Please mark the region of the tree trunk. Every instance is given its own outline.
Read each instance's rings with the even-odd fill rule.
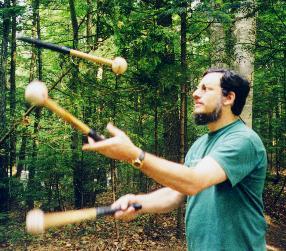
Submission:
[[[163,117],[164,137],[164,142],[165,150],[164,148],[165,157],[172,161],[179,162],[179,126],[180,128],[179,122],[178,99],[178,88],[176,85],[174,79],[168,81],[174,81],[173,83],[168,86],[168,88],[163,89],[161,95],[166,101],[167,107],[165,107],[166,112],[165,112]],[[163,75],[168,72],[175,63],[174,46],[173,42],[169,38],[165,38],[162,42],[165,43],[165,50],[161,57],[161,66],[156,70]],[[157,24],[165,27],[172,27],[172,14],[163,14],[158,16]],[[156,9],[163,7],[166,3],[156,0]]]
[[[143,137],[142,112],[141,106],[142,104],[142,94],[136,94],[134,102],[136,103],[134,105],[135,111],[138,115],[137,119],[135,122],[134,126],[135,130],[134,132],[141,138]],[[147,177],[142,172],[138,172],[138,170],[133,170],[133,172],[136,178],[135,180],[137,181],[137,188],[138,188],[140,192],[142,192],[146,193],[147,191]]]
[[[38,139],[37,139],[39,131],[39,126],[40,120],[41,110],[42,109],[37,107],[35,110],[35,118],[33,135],[34,135],[32,146],[32,163],[29,167],[29,171],[28,188],[28,192],[27,201],[28,209],[30,209],[34,208],[34,194],[37,190],[36,185],[36,176],[35,178],[36,170],[36,166],[38,147]]]
[[[282,122],[282,134],[281,132],[282,137],[281,142],[282,140],[281,144],[285,149],[286,137],[286,102],[282,103],[282,114],[281,118]],[[286,101],[286,49],[284,49],[283,54],[283,87],[282,100]],[[281,154],[281,163],[282,167],[285,167],[286,165],[285,159],[285,154]],[[284,42],[284,48],[286,48],[286,42]]]
[[[117,198],[117,178],[116,161],[114,160],[110,160],[110,170],[111,174],[112,190],[113,201],[115,201]],[[113,121],[111,122],[115,123],[116,122],[117,108],[117,96],[116,96],[113,102],[112,112],[113,117],[112,115]],[[118,239],[120,238],[119,225],[115,219],[114,221],[114,226],[116,233],[116,238]],[[117,93],[118,87],[118,78],[116,75],[115,84],[115,88],[114,93]]]
[[[88,11],[87,9],[86,30],[86,37],[87,44],[90,50],[94,48],[94,44],[92,38],[92,19],[93,17],[92,12],[92,8],[93,2],[91,0],[87,0],[87,5]]]
[[[159,97],[159,89],[156,84],[156,86],[154,96],[155,96],[154,113],[154,154],[157,156],[159,156],[160,152],[159,154],[159,109],[158,105]],[[148,190],[150,193],[153,189],[153,185],[157,182],[150,178],[148,178]]]
[[[22,135],[22,140],[19,152],[19,164],[18,162],[16,176],[17,177],[19,178],[21,176],[21,172],[24,170],[24,166],[23,161],[24,163],[26,153],[27,137],[26,133],[25,131]]]
[[[210,42],[213,47],[212,50],[210,57],[211,61],[211,67],[216,68],[226,68],[225,60],[226,56],[225,49],[225,33],[223,25],[220,21],[215,18],[212,23],[210,27],[210,33],[211,31],[210,38]],[[215,3],[215,1],[212,1],[212,5],[214,10],[220,10],[222,6],[221,5],[220,3]]]
[[[253,85],[254,63],[254,55],[253,51],[256,38],[256,19],[255,15],[244,17],[252,11],[255,6],[256,2],[255,0],[251,0],[247,2],[251,4],[251,8],[243,6],[239,8],[235,16],[236,18],[234,34],[236,39],[235,50],[236,61],[235,59],[236,70],[250,81],[251,85],[250,93],[243,111],[241,117],[246,123],[250,127],[252,127],[252,110],[253,92],[252,83]]]
[[[32,163],[29,167],[28,192],[29,190],[27,201],[28,208],[31,209],[34,207],[34,198],[33,194],[37,191],[35,175],[36,173],[36,165],[35,165],[37,158],[38,149],[37,144],[38,146],[37,138],[39,131],[39,127],[41,112],[41,108],[35,108],[35,115],[34,130],[33,134],[34,136],[32,146],[32,159],[33,159]],[[36,49],[35,46],[33,49],[30,70],[30,82],[34,79],[36,68],[38,73],[37,75],[37,79],[42,80],[42,73],[41,54],[40,49]],[[40,27],[39,4],[39,0],[35,0],[32,2],[33,10],[33,23],[32,32],[33,36],[37,36],[37,38],[40,38]],[[36,65],[37,59],[38,61],[38,65]]]
[[[269,161],[270,167],[271,172],[273,169],[273,149],[272,151],[273,143],[273,129],[272,124],[273,118],[273,114],[272,110],[269,109],[268,112],[268,117],[267,115],[268,119],[268,138],[266,148],[269,149],[270,157],[268,161]]]
[[[1,93],[0,100],[0,118],[1,132],[3,132],[6,126],[6,91],[7,77],[6,72],[8,56],[8,43],[10,27],[10,18],[9,14],[4,11],[2,15],[3,15],[2,39],[1,50],[1,58],[0,64],[1,62],[0,69],[0,84],[1,90],[0,88]],[[10,1],[9,0],[5,0],[4,3],[4,7],[8,9],[10,5]]]
[[[10,25],[10,17],[8,13],[4,11],[2,15],[3,15],[2,39],[0,61],[0,131],[1,135],[6,129],[6,93],[7,77],[6,73],[7,71],[8,49],[8,44]],[[9,207],[8,180],[8,148],[7,143],[4,142],[1,146],[0,159],[0,212],[7,211]],[[10,6],[10,0],[4,0],[4,7],[8,9]]]
[[[186,133],[187,123],[187,87],[186,83],[187,77],[186,79],[187,63],[186,41],[187,29],[187,3],[183,3],[184,10],[181,14],[181,67],[183,79],[180,88],[180,144],[180,163],[183,164],[185,159],[187,140],[186,136],[187,132]],[[176,235],[180,240],[183,236],[183,216],[182,207],[179,207],[177,211],[177,218]]]
[[[73,129],[71,137],[71,146],[72,154],[71,158],[72,160],[73,174],[74,196],[74,202],[75,208],[79,208],[83,207],[83,182],[81,174],[82,174],[82,169],[79,152],[79,134],[77,130]],[[69,0],[70,14],[73,32],[73,49],[77,49],[78,45],[78,23],[76,15],[76,11],[75,7],[74,0]],[[79,70],[77,61],[74,61],[73,69],[71,73],[72,75],[70,83],[70,88],[75,94],[79,94],[78,85],[78,74]],[[77,118],[79,111],[79,109],[76,104],[73,111],[74,114]]]
[[[11,52],[10,73],[10,124],[14,124],[15,123],[16,103],[16,82],[15,78],[16,66],[16,16],[15,12],[12,16],[12,29],[11,34],[12,32],[11,43]],[[16,135],[17,134],[13,133],[10,136],[10,157],[9,161],[10,171],[10,176],[12,176],[12,169],[15,164],[16,160]],[[16,0],[12,0],[12,3],[13,7],[16,7]]]
[[[178,94],[179,92],[178,87],[174,79],[170,77],[168,80],[164,79],[164,81],[170,81],[167,88],[159,87],[159,91],[160,97],[165,105],[162,109],[163,113],[162,116],[163,130],[164,150],[163,150],[165,158],[179,163],[180,145],[179,140],[180,134],[179,114],[178,105]],[[159,42],[164,44],[164,51],[159,54],[161,63],[156,70],[159,76],[163,76],[168,75],[170,71],[172,71],[175,63],[174,46],[173,41],[167,37],[163,37]],[[172,15],[169,13],[165,14],[165,13],[158,16],[157,21],[157,25],[171,28],[172,24]],[[157,230],[157,217],[158,216],[154,215],[149,217],[149,226],[145,230],[146,232],[155,231]],[[157,0],[155,2],[155,8],[159,10],[162,7],[166,6],[166,2]],[[160,79],[155,79],[159,84],[160,87]],[[161,84],[164,86],[164,83]]]
[[[79,42],[78,35],[78,27],[79,27],[77,19],[75,6],[74,1],[75,0],[69,0],[70,13],[72,26],[73,32],[73,48],[76,49],[77,49],[78,45],[78,40]]]

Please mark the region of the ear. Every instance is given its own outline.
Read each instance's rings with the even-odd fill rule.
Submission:
[[[236,96],[234,92],[232,91],[231,91],[226,95],[228,96],[223,96],[223,103],[226,107],[228,105],[232,106],[234,102]]]

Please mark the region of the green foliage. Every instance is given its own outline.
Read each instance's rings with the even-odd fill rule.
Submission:
[[[13,16],[11,15],[22,15],[24,13],[25,9],[25,7],[23,6],[17,6],[13,7],[11,6],[7,7],[3,7],[0,5],[1,9],[0,7],[0,13],[1,17],[3,15]]]
[[[257,29],[257,36],[256,59],[255,64],[256,66],[254,88],[254,124],[255,128],[262,136],[267,148],[269,155],[270,166],[279,168],[279,166],[285,167],[286,162],[283,152],[285,148],[285,132],[286,126],[285,121],[286,115],[285,102],[286,98],[285,93],[286,88],[285,81],[286,67],[285,60],[286,56],[285,51],[285,32],[281,32],[285,29],[285,4],[279,1],[274,1],[273,4],[268,4],[260,3],[260,11],[258,16]]]
[[[180,108],[180,86],[186,83],[190,93],[194,90],[203,72],[210,67],[215,46],[211,41],[210,25],[215,22],[221,23],[226,35],[227,65],[233,66],[235,41],[233,33],[236,12],[240,7],[253,10],[253,7],[242,1],[185,1],[187,8],[187,30],[186,67],[182,67],[181,56],[181,15],[185,11],[184,2],[164,1],[113,1],[102,0],[93,2],[90,6],[84,1],[75,1],[76,14],[79,25],[78,36],[78,50],[111,59],[117,56],[122,56],[128,60],[128,70],[123,76],[115,76],[107,65],[103,67],[102,78],[98,78],[101,66],[44,49],[41,49],[43,78],[49,88],[57,84],[49,93],[54,100],[100,133],[106,134],[105,127],[110,120],[127,132],[137,146],[154,153],[156,144],[159,155],[163,156],[167,147],[165,143],[166,129],[166,114]],[[94,205],[98,194],[109,189],[107,185],[107,177],[110,172],[110,161],[101,156],[81,152],[82,138],[80,133],[74,148],[71,145],[74,128],[43,107],[38,125],[35,129],[38,119],[33,111],[17,128],[17,166],[22,165],[24,169],[33,173],[33,184],[26,184],[17,177],[7,179],[10,185],[11,199],[26,208],[30,197],[34,201],[36,206],[51,210],[73,207],[75,192],[75,165],[81,172],[81,190],[83,198],[90,198],[89,205]],[[275,166],[279,161],[282,171],[285,167],[286,108],[285,103],[286,56],[285,51],[285,4],[281,1],[258,1],[252,14],[257,16],[257,34],[255,55],[253,123],[255,130],[261,135],[270,156],[270,165]],[[40,27],[42,39],[59,45],[73,47],[73,32],[70,19],[69,0],[40,1]],[[37,78],[38,65],[37,50],[28,44],[17,42],[16,98],[17,106],[16,112],[12,117],[7,103],[7,121],[12,123],[14,119],[21,121],[22,115],[28,108],[24,98],[24,90],[31,77]],[[31,3],[25,2],[15,8],[0,8],[0,15],[16,13],[18,22],[17,30],[22,31],[28,36],[35,36]],[[117,163],[119,193],[138,191],[141,177],[138,172],[125,163]],[[206,132],[206,128],[197,127],[193,124],[191,111],[192,107],[190,94],[188,98],[188,136],[188,146],[200,135]],[[25,148],[25,159],[20,159],[19,154],[25,135],[28,139]],[[87,37],[87,18],[89,10],[91,16],[90,41]],[[178,116],[173,119],[174,124],[180,120]],[[155,126],[155,115],[157,111],[158,122]],[[1,22],[0,36],[2,40],[2,19]],[[13,126],[7,123],[7,131]],[[61,75],[70,72],[60,80]],[[6,97],[10,87],[8,82]],[[155,130],[159,137],[155,139]],[[6,71],[10,70],[8,65]],[[76,162],[74,156],[78,157]]]

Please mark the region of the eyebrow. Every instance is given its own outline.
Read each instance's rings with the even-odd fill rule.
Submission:
[[[214,89],[212,85],[203,83],[201,84],[199,84],[195,87],[198,88],[203,87],[207,88]]]

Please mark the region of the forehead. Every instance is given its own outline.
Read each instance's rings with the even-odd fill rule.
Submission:
[[[200,85],[212,86],[215,87],[215,86],[220,87],[220,82],[221,78],[223,75],[222,73],[214,72],[213,73],[209,73],[202,78],[199,84]]]

